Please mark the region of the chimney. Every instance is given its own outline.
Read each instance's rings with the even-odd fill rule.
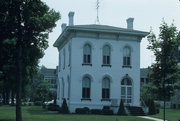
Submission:
[[[74,19],[73,21],[74,17],[74,12],[69,12],[68,17],[69,15],[69,26],[73,26],[74,24]]]
[[[133,31],[133,24],[134,18],[129,18],[125,21],[127,21],[127,29],[132,29]]]
[[[62,32],[63,32],[66,27],[66,23],[63,23],[61,26]]]

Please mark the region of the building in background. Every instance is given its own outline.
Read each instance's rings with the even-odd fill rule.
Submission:
[[[58,72],[57,74],[58,70],[58,67],[55,68],[57,69],[51,69],[44,67],[41,69],[41,72],[43,76],[43,80],[47,80],[50,84],[50,88],[51,86],[50,90],[53,91],[57,91],[57,85],[56,82],[57,84],[57,80]]]
[[[149,68],[141,68],[140,71],[140,82],[141,86],[144,84],[148,84],[149,82],[148,74],[149,72]]]

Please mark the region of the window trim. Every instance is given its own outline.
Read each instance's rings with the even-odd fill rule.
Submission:
[[[110,81],[110,78],[107,77],[105,77],[102,79],[102,87],[101,90],[102,92],[101,92],[101,97],[102,99],[105,99],[105,100],[110,99],[111,95],[110,93],[111,91],[110,90],[111,90],[111,81]],[[103,87],[104,83],[108,83],[108,87]],[[105,92],[103,90],[105,90]],[[104,81],[107,81],[107,82]],[[106,80],[107,79],[107,80]],[[107,90],[108,90],[108,91]],[[104,92],[104,93],[103,93]]]
[[[86,43],[85,45],[84,43],[83,50],[83,63],[81,64],[86,65],[90,65],[91,64],[92,66],[92,46],[90,44]],[[84,47],[89,46],[90,52],[91,53],[84,53],[87,51],[85,50],[86,48]]]
[[[109,45],[105,44],[102,49],[102,65],[111,65],[111,47]],[[105,47],[108,47],[108,52],[109,50],[108,54],[106,53],[104,52],[106,52]],[[109,62],[109,63],[108,64],[108,62]]]
[[[86,75],[86,76],[85,76],[82,78],[82,99],[85,100],[87,99],[89,100],[91,98],[91,81],[93,80],[89,76]],[[84,83],[89,83],[89,87],[85,87],[85,86],[83,86],[84,85]],[[89,79],[88,81],[90,82],[83,82],[88,80],[85,80],[85,78],[88,78]],[[84,89],[86,89],[86,91],[84,92]],[[87,91],[87,89],[89,89],[89,91]],[[88,93],[87,95],[86,93]],[[85,93],[85,94],[84,93]],[[85,96],[84,96],[85,95]]]
[[[123,49],[123,59],[122,57],[123,61],[123,66],[121,67],[126,68],[132,68],[132,51],[131,47],[127,46],[126,45]],[[129,56],[124,54],[126,50],[124,49],[128,49],[129,51]],[[127,53],[126,52],[126,54],[127,54]],[[128,65],[128,63],[129,63],[129,64]]]

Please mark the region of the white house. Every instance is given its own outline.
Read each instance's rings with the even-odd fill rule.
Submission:
[[[66,99],[69,108],[71,112],[75,112],[75,108],[80,108],[87,107],[91,109],[101,109],[105,106],[110,106],[116,113],[119,103],[120,99],[123,99],[126,105],[135,106],[140,106],[140,45],[141,39],[147,35],[147,32],[139,31],[133,29],[133,18],[127,19],[127,28],[122,28],[104,25],[98,25],[94,24],[90,25],[74,25],[73,20],[74,12],[69,12],[69,26],[66,26],[66,24],[62,24],[62,32],[54,44],[54,47],[57,47],[59,52],[59,67],[57,87],[57,104],[61,105],[64,98]]]

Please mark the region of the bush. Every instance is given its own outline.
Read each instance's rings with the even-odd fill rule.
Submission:
[[[117,114],[118,115],[126,115],[125,108],[124,107],[124,103],[122,99],[121,99],[119,108]]]
[[[155,105],[154,100],[149,100],[149,113],[147,114],[152,115],[156,114],[156,109]]]
[[[64,99],[63,102],[61,109],[61,111],[60,112],[64,114],[68,114],[69,112],[68,105],[67,107],[66,99]]]
[[[91,109],[91,114],[102,114],[102,110],[100,109]]]
[[[28,106],[32,106],[32,103],[30,102],[29,101]]]
[[[85,107],[83,108],[76,108],[75,112],[78,114],[89,114],[90,111],[89,108]]]
[[[40,101],[35,101],[34,104],[36,106],[41,106],[42,104],[42,102]]]
[[[156,109],[156,113],[159,114],[160,112],[160,110],[158,109]]]
[[[110,106],[103,106],[103,110],[110,110]]]
[[[28,103],[24,102],[23,101],[22,106],[26,106],[27,104]]]
[[[50,111],[59,111],[60,109],[59,105],[56,105],[52,103],[50,105],[49,103],[47,107],[49,108],[46,108]]]
[[[103,109],[102,112],[103,115],[113,115],[113,110],[105,109]]]
[[[43,103],[42,106],[43,110],[44,109],[46,108],[46,104]]]

